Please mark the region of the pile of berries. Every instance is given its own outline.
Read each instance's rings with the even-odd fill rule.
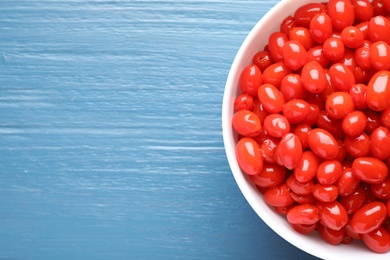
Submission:
[[[237,134],[236,155],[239,165],[261,192],[266,203],[282,214],[296,231],[306,235],[315,231],[329,244],[350,243],[354,240],[362,240],[365,245],[374,252],[383,253],[390,250],[390,124],[390,0],[330,0],[325,3],[310,3],[299,7],[292,15],[285,18],[280,26],[280,30],[269,35],[266,46],[255,54],[250,64],[241,71],[239,82],[240,94],[235,98],[232,125]]]

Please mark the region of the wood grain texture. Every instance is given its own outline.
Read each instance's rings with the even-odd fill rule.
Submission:
[[[169,0],[165,1],[149,0],[1,0],[0,8],[0,259],[265,259],[313,259],[280,238],[262,222],[245,201],[233,179],[225,155],[221,133],[221,105],[225,82],[231,63],[244,38],[257,21],[276,1]]]

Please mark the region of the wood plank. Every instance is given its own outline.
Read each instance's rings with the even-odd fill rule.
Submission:
[[[0,224],[0,259],[159,259],[238,258],[253,259],[265,256],[269,259],[309,259],[312,258],[281,239],[260,220],[244,199],[233,179],[225,155],[221,134],[221,104],[225,81],[232,61],[246,35],[260,17],[278,1],[158,0],[89,1],[73,0],[1,0],[0,5]]]

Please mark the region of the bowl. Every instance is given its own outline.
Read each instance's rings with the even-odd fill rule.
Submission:
[[[279,2],[263,16],[249,33],[240,48],[232,64],[227,80],[223,97],[222,114],[222,125],[224,145],[227,157],[232,173],[239,188],[250,205],[262,220],[275,232],[284,239],[296,247],[314,256],[324,259],[330,259],[334,260],[339,259],[368,259],[373,257],[376,259],[390,259],[390,252],[382,254],[375,253],[371,251],[360,241],[355,241],[350,244],[331,245],[327,243],[319,236],[317,232],[313,232],[309,235],[302,235],[291,228],[285,217],[280,215],[272,208],[265,203],[260,193],[247,175],[241,171],[236,159],[235,150],[237,136],[232,127],[231,121],[234,111],[233,103],[235,98],[239,93],[238,82],[240,73],[244,67],[251,63],[252,56],[266,45],[269,35],[273,32],[279,30],[279,25],[286,16],[292,15],[297,8],[309,2],[324,2],[324,0],[284,0]]]

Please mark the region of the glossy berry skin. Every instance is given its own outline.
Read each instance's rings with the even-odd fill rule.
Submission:
[[[290,190],[286,184],[282,184],[282,185],[276,187],[268,188],[264,193],[264,199],[267,204],[276,207],[286,207],[291,205],[295,202],[292,198],[290,194]]]
[[[356,83],[354,75],[350,69],[349,69],[344,65],[340,63],[334,63],[329,69],[329,74],[331,83],[338,89],[341,91],[349,92],[350,88]]]
[[[319,167],[318,167],[316,176],[319,183],[323,185],[329,185],[333,184],[341,177],[342,173],[342,166],[340,162],[336,160],[324,160],[324,161],[320,163]]]
[[[390,1],[388,0],[383,0],[382,3],[384,9],[389,13],[390,11]]]
[[[308,141],[310,149],[318,156],[325,159],[335,159],[337,156],[339,151],[337,142],[336,141],[334,137],[327,131],[322,129],[317,128],[310,131],[308,138]]]
[[[247,94],[253,97],[257,95],[258,88],[262,85],[263,81],[262,78],[262,74],[259,68],[255,65],[247,65],[242,71],[240,75],[239,82],[239,87],[242,93]]]
[[[363,234],[361,236],[363,241],[368,248],[375,252],[380,253],[384,253],[389,251],[390,249],[390,235],[388,231],[384,228],[383,227],[379,227],[378,229],[373,231],[369,233]]]
[[[325,90],[322,92],[318,94],[322,101],[325,102],[326,100],[332,93],[337,91],[337,88],[331,84],[330,79],[327,68],[325,71],[327,77],[328,83],[328,84]]]
[[[373,43],[369,40],[365,39],[362,44],[362,47],[368,47]]]
[[[346,235],[350,237],[355,240],[361,240],[361,234],[359,234],[353,231],[351,227],[351,221],[349,221],[345,227],[344,230]]]
[[[371,51],[370,50],[370,46],[361,46],[355,50],[355,60],[357,64],[361,69],[365,70],[369,70],[372,68],[370,56]]]
[[[381,15],[379,15],[371,18],[368,25],[368,32],[369,38],[372,42],[383,41],[387,43],[390,43],[390,34],[389,27],[390,29],[390,24],[389,20],[385,17]]]
[[[296,203],[297,203],[301,205],[307,204],[314,205],[317,201],[315,197],[310,193],[310,194],[303,195],[294,193],[292,190],[290,194]]]
[[[365,204],[358,210],[356,212],[353,216],[351,220],[351,226],[354,232],[361,234],[369,233],[379,228],[385,220],[387,213],[387,209],[385,205],[381,202],[377,201],[373,201]]]
[[[369,70],[363,70],[361,67],[357,66],[356,67],[353,72],[354,76],[355,76],[355,80],[356,84],[365,84],[367,83],[374,72],[375,71]]]
[[[310,34],[310,30],[304,27],[293,27],[289,34],[289,39],[292,40],[296,40],[301,43],[305,50],[308,50],[314,47],[315,43]]]
[[[332,245],[337,245],[341,243],[344,239],[345,238],[345,234],[343,230],[334,230],[322,225],[318,225],[317,230],[323,240]]]
[[[323,51],[326,57],[332,61],[336,61],[341,59],[343,57],[345,52],[345,48],[344,44],[341,39],[334,37],[330,37],[325,40],[323,44]]]
[[[390,54],[389,56],[390,50],[390,45],[383,41],[378,41],[373,43],[372,43],[369,48],[370,52],[369,57],[370,62],[372,67],[377,70],[389,70],[390,68]]]
[[[378,198],[381,199],[390,199],[390,179],[386,179],[383,183],[377,184],[372,184],[370,185],[370,189],[373,195]]]
[[[282,22],[280,25],[280,31],[288,36],[293,28],[295,28],[295,22],[294,18],[290,15],[288,15]]]
[[[310,22],[313,17],[317,14],[323,13],[326,12],[326,7],[323,5],[319,3],[309,3],[299,7],[295,12],[293,16],[297,27],[298,26],[309,28]]]
[[[384,127],[380,126],[373,131],[370,138],[371,142],[370,146],[372,155],[376,158],[380,160],[384,160],[390,156],[390,130],[386,127]]]
[[[281,138],[286,134],[290,132],[290,124],[285,116],[278,114],[270,114],[264,119],[263,126],[268,135],[279,138]]]
[[[316,184],[315,184],[312,190],[312,192],[314,196],[318,201],[323,202],[332,202],[336,200],[338,196],[338,190],[336,186],[332,185],[323,185],[318,183]]]
[[[337,201],[332,201],[334,202],[325,202],[327,203],[321,202],[317,203],[317,207],[319,208],[320,214],[320,223],[326,227],[331,229],[334,230],[341,230],[348,222],[348,216],[346,211],[344,207]]]
[[[345,168],[347,169],[343,169],[342,174],[337,182],[338,191],[340,196],[348,196],[352,195],[359,185],[361,181],[353,175],[352,168]]]
[[[301,182],[302,183],[307,183],[311,181],[316,175],[318,167],[320,163],[320,161],[319,157],[312,152],[310,151],[304,151],[302,154],[301,158],[297,166],[294,170],[294,175],[297,181]]]
[[[284,167],[284,163],[281,157],[281,153],[279,151],[279,144],[276,148],[274,156],[274,161],[275,163]]]
[[[307,55],[308,53],[308,61],[315,61],[319,63],[323,68],[328,67],[330,61],[326,56],[323,51],[323,49],[322,45],[317,45],[308,50]]]
[[[367,125],[365,131],[368,134],[370,134],[377,128],[381,125],[381,122],[380,117],[377,112],[368,109],[364,111],[363,111],[367,118]]]
[[[367,119],[366,115],[362,112],[358,110],[354,111],[353,111],[346,115],[342,121],[342,128],[343,130],[347,135],[354,136],[360,135],[365,129],[367,125]]]
[[[370,153],[370,137],[364,132],[357,136],[353,136],[347,135],[344,139],[344,146],[346,150],[351,156],[355,157],[359,157],[368,156]]]
[[[382,125],[383,126],[389,128],[390,128],[390,107],[389,107],[382,111],[382,112],[380,116],[380,121]]]
[[[306,195],[311,194],[314,183],[313,181],[309,181],[304,183],[300,182],[296,179],[294,174],[293,174],[289,176],[286,182],[288,186],[291,190],[293,192],[296,194],[301,195]]]
[[[374,12],[373,16],[374,16],[383,15],[381,16],[387,15],[387,11],[383,2],[387,0],[371,0],[371,4],[373,7]]]
[[[280,87],[281,82],[286,75],[291,74],[291,69],[290,69],[282,62],[276,62],[267,67],[263,72],[263,83],[273,84],[272,85],[279,89]]]
[[[375,111],[381,111],[386,109],[390,104],[390,71],[379,71],[373,75],[369,82],[367,86],[366,93],[366,102],[369,108]]]
[[[247,94],[241,94],[235,99],[234,103],[234,107],[235,111],[247,109],[245,110],[253,110],[254,106],[254,102],[253,97]]]
[[[327,39],[331,37],[333,33],[332,22],[330,17],[325,13],[321,13],[315,15],[310,22],[309,28],[311,37],[316,43],[320,44],[324,43]]]
[[[343,43],[345,47],[353,49],[357,48],[361,46],[364,40],[364,35],[357,27],[353,26],[348,26],[343,29],[341,33],[341,40]]]
[[[354,25],[363,33],[364,37],[365,40],[369,40],[368,27],[369,22],[367,21]]]
[[[306,124],[310,126],[313,126],[318,120],[320,112],[320,110],[318,106],[314,104],[310,104],[310,113],[309,115],[304,122]]]
[[[336,158],[334,159],[336,160],[340,162],[340,163],[344,163],[347,155],[347,152],[345,148],[344,143],[342,139],[338,139],[335,141],[337,141],[339,149],[339,152]]]
[[[295,205],[290,205],[290,206],[274,207],[273,207],[278,214],[285,216],[290,208],[291,208]],[[263,194],[265,191],[262,192],[262,193]]]
[[[342,119],[346,117],[347,115],[355,110],[354,104],[352,99],[348,92],[334,92],[327,98],[325,106],[328,113],[331,117],[338,119]]]
[[[367,109],[366,98],[366,90],[367,86],[364,84],[355,84],[350,88],[349,93],[354,103],[355,108],[359,110],[363,110]]]
[[[240,134],[247,137],[254,137],[260,134],[261,128],[261,123],[259,118],[256,114],[251,111],[247,110],[238,110],[233,116],[232,120],[233,128]]]
[[[279,144],[280,140],[281,139],[270,136],[266,135],[268,136],[261,142],[260,148],[264,162],[273,163],[275,163],[274,158],[277,146]]]
[[[271,57],[274,62],[278,62],[283,61],[283,47],[288,40],[288,39],[287,35],[281,32],[275,32],[271,34],[268,39],[268,44],[269,50]]]
[[[271,84],[265,84],[261,85],[258,90],[258,98],[263,105],[264,108],[267,112],[272,113],[277,113],[281,112],[285,103],[285,102],[284,98],[282,94],[276,87]]]
[[[374,10],[369,0],[351,0],[352,3],[354,7],[355,15],[355,19],[356,19],[361,22],[368,21],[373,17]]]
[[[305,99],[307,91],[302,85],[301,78],[302,77],[298,74],[289,74],[284,77],[281,82],[280,88],[280,92],[281,92],[286,102],[287,102],[294,99]]]
[[[345,134],[342,129],[342,120],[331,117],[327,111],[323,110],[324,111],[320,111],[320,112],[317,122],[316,121],[318,127],[323,129],[327,131],[331,134],[336,138],[342,138],[346,135]]]
[[[325,72],[323,68],[318,62],[314,61],[310,61],[304,65],[301,72],[301,79],[303,87],[309,92],[316,94],[321,92],[324,91],[327,85],[327,81]]]
[[[287,219],[289,223],[294,224],[311,225],[317,223],[319,219],[319,211],[317,207],[313,205],[306,204],[304,205],[299,205],[292,208],[288,211],[287,215]]]
[[[260,132],[260,134],[254,137],[251,138],[254,139],[259,145],[259,147],[261,143],[268,138],[270,138],[270,137],[266,132],[263,128]],[[243,137],[242,135],[239,135],[238,138],[239,139]]]
[[[344,207],[349,215],[356,213],[361,207],[364,204],[366,196],[366,191],[360,186],[358,186],[354,192],[350,195],[348,196],[344,196],[340,197],[339,201]]]
[[[258,67],[262,72],[273,63],[272,59],[268,51],[259,51],[254,55],[252,59],[252,63]]]
[[[333,28],[338,31],[342,31],[345,27],[350,26],[352,25],[355,19],[355,12],[352,3],[348,0],[329,0],[327,7],[328,7],[328,14],[332,21]]]
[[[262,123],[267,115],[268,116],[270,113],[265,110],[262,103],[259,101],[258,97],[256,97],[252,100],[254,100],[254,106],[252,110],[259,118]]]
[[[279,153],[277,156],[281,159],[283,164],[286,168],[291,170],[295,168],[298,164],[301,158],[303,152],[301,143],[299,139],[295,134],[291,133],[286,133],[288,134],[284,135],[279,144],[278,143],[277,153]]]
[[[388,174],[388,169],[385,163],[382,161],[378,159],[370,157],[359,157],[354,160],[352,164],[352,170],[353,174],[356,178],[360,180],[368,183],[377,184],[383,182],[386,178]]]
[[[242,138],[237,142],[236,149],[236,153],[237,161],[241,169],[246,173],[250,175],[255,175],[260,173],[263,167],[263,161],[261,153],[258,145],[253,139],[249,138]]]
[[[275,187],[279,185],[284,181],[286,174],[286,168],[276,164],[264,163],[263,167],[259,174],[249,176],[252,181],[257,185],[261,187]]]
[[[295,231],[302,234],[306,235],[309,234],[315,230],[316,230],[317,226],[317,223],[311,225],[295,224],[291,224],[290,222],[290,224]]]
[[[293,99],[285,104],[283,107],[283,114],[291,124],[296,124],[303,121],[309,116],[310,112],[310,105],[306,101],[299,99]]]
[[[299,124],[294,127],[293,133],[297,135],[301,142],[303,148],[305,149],[309,147],[308,144],[308,134],[312,129],[308,124],[304,123],[300,124]]]
[[[334,31],[332,35],[333,38],[336,38],[341,40],[341,33],[338,31]]]
[[[357,64],[355,60],[355,55],[353,50],[346,48],[344,52],[344,54],[341,59],[333,62],[336,63],[340,63],[344,65],[348,68],[354,73],[357,67]]]
[[[290,40],[286,42],[285,43],[282,50],[283,60],[287,67],[294,71],[299,70],[307,61],[307,52],[303,45],[298,41],[294,40]]]

